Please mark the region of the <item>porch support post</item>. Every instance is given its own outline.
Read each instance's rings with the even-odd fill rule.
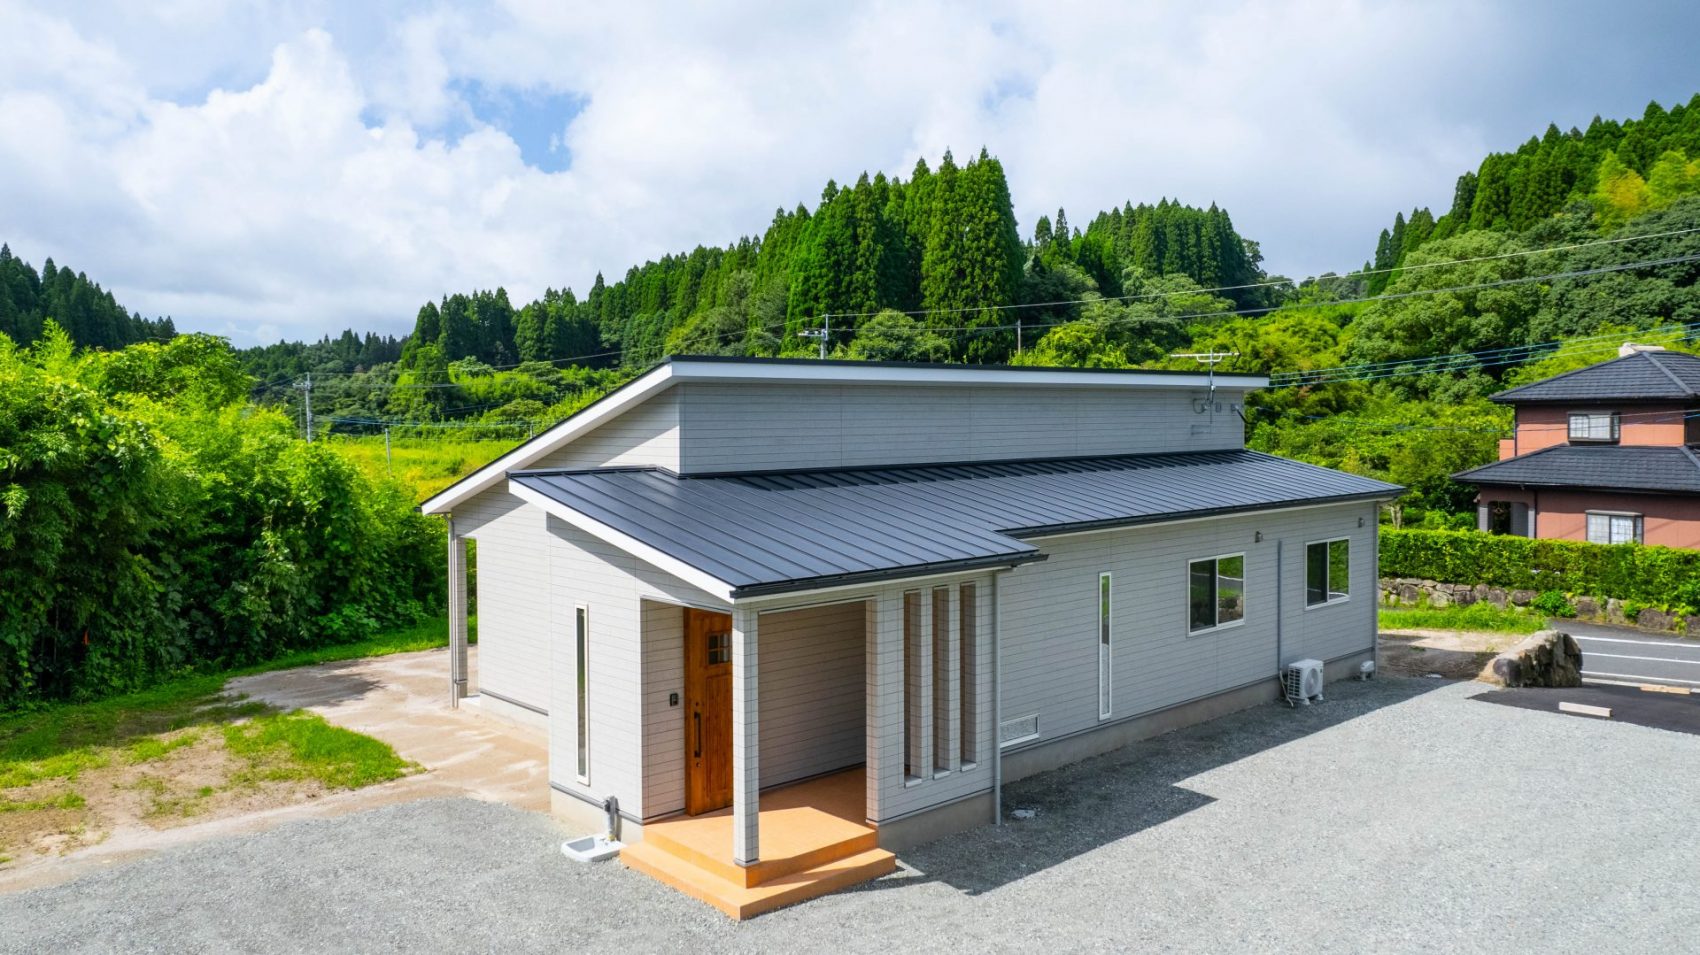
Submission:
[[[468,653],[466,572],[465,561],[466,553],[465,540],[456,531],[454,520],[451,516],[448,520],[447,560],[448,604],[450,655],[450,708],[458,708],[459,701],[468,695]]]
[[[757,682],[758,660],[758,613],[750,608],[734,606],[732,613],[732,713],[733,834],[732,855],[736,865],[749,866],[759,863],[759,720]]]
[[[866,814],[868,821],[876,823],[882,818],[882,793],[902,789],[904,745],[903,626],[904,599],[901,592],[888,589],[869,599],[866,605],[866,676],[868,691],[866,723]]]

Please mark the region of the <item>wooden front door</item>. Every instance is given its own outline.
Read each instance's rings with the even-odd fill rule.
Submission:
[[[732,803],[732,709],[731,618],[729,614],[685,609],[686,675],[685,739],[687,770],[686,812],[693,815],[726,807]]]

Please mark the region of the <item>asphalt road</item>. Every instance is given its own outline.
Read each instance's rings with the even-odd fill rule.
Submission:
[[[1581,623],[1571,620],[1554,620],[1551,625],[1572,634],[1581,646],[1583,653],[1583,677],[1598,682],[1655,683],[1700,689],[1700,640],[1658,636],[1630,628]]]

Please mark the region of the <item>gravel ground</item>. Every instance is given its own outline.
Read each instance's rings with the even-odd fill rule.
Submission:
[[[1035,808],[1037,818],[970,833],[907,853],[899,873],[866,886],[738,924],[617,864],[579,867],[559,856],[560,829],[542,815],[459,798],[421,801],[172,850],[54,887],[0,898],[0,951],[251,952],[461,950],[500,952],[717,950],[952,951],[1008,950],[1637,952],[1691,950],[1700,917],[1700,807],[1688,778],[1700,763],[1700,736],[1472,702],[1481,686],[1427,680],[1330,685],[1328,703],[1294,711],[1274,704],[1224,718],[1007,787],[1006,809]]]

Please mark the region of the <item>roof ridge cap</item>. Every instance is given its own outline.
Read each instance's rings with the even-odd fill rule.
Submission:
[[[1655,356],[1669,353],[1662,351],[1658,352],[1644,351],[1636,353],[1647,356],[1650,363],[1660,371],[1683,391],[1692,396],[1696,393],[1693,388],[1681,380]]]
[[[1693,449],[1686,445],[1682,445],[1678,447],[1690,461],[1695,465],[1697,469],[1700,469],[1700,457]]]
[[[1598,362],[1557,374],[1544,379],[1526,383],[1500,392],[1490,397],[1497,399],[1505,397],[1527,389],[1556,382],[1569,377],[1648,354],[1644,352],[1636,352],[1629,355],[1618,356],[1603,362]]]

